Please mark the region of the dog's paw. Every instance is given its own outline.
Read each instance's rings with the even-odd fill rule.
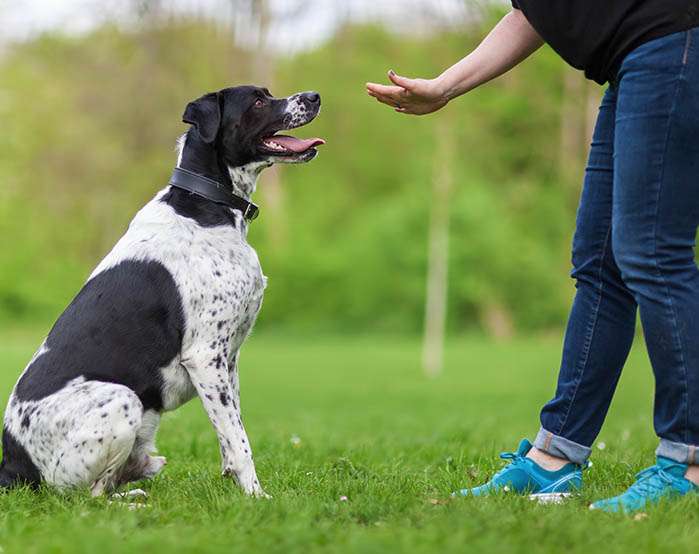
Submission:
[[[266,499],[272,499],[273,497],[265,492],[259,485],[255,485],[248,488],[244,488],[245,493],[250,496],[255,498]]]
[[[128,500],[133,500],[139,497],[143,499],[147,499],[149,494],[145,491],[137,488],[127,491],[112,494],[112,498],[115,498],[123,500],[127,499]]]
[[[134,503],[130,502],[128,503],[120,501],[115,501],[109,500],[107,504],[113,505],[117,505],[125,507],[129,510],[133,510],[150,507],[150,505],[142,503]]]
[[[127,507],[130,510],[149,507],[149,505],[142,502],[148,499],[149,495],[146,491],[137,488],[132,490],[115,493],[111,495],[111,499],[107,502],[110,504],[115,504]]]
[[[272,496],[264,492],[257,480],[255,479],[252,484],[247,487],[243,487],[244,491],[249,495],[256,498],[271,499]]]
[[[263,498],[273,498],[265,493],[264,492],[259,483],[253,467],[249,467],[242,471],[236,471],[229,467],[224,467],[222,474],[223,477],[234,477],[240,487],[247,495]]]

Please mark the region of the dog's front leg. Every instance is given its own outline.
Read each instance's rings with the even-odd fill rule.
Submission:
[[[247,493],[266,497],[259,483],[254,466],[251,448],[242,421],[236,394],[233,392],[229,376],[228,365],[224,355],[220,353],[212,354],[210,349],[208,353],[200,351],[182,358],[182,362],[201,400],[205,410],[217,434],[219,442],[224,476],[234,474],[241,488]]]

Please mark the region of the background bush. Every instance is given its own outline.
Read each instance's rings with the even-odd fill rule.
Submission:
[[[377,27],[346,27],[329,43],[312,52],[268,62],[266,84],[278,97],[301,90],[318,89],[324,101],[320,117],[297,135],[325,137],[327,144],[313,164],[263,174],[255,199],[263,211],[247,237],[259,253],[269,284],[258,328],[289,327],[405,333],[421,330],[423,321],[432,179],[445,163],[453,181],[450,214],[448,329],[493,329],[493,317],[520,331],[563,327],[573,288],[569,277],[569,251],[584,156],[586,109],[565,99],[569,70],[546,48],[510,74],[463,97],[432,117],[400,117],[364,94],[364,81],[383,80],[388,67],[408,76],[434,76],[468,52],[482,37],[492,21],[452,33],[417,39],[394,36]],[[3,129],[0,138],[0,322],[53,320],[122,233],[136,211],[166,184],[175,160],[174,141],[186,128],[179,119],[186,103],[204,92],[251,81],[259,74],[260,53],[239,50],[230,34],[205,22],[183,23],[172,19],[128,32],[111,25],[79,38],[50,34],[10,48],[0,60],[0,117]],[[584,88],[581,98],[598,95],[599,90]],[[571,142],[567,135],[574,135],[572,154],[561,147]],[[446,139],[454,155],[448,159],[443,152]]]

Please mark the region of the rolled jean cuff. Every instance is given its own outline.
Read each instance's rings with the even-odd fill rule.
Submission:
[[[656,456],[661,456],[682,464],[694,464],[699,465],[699,446],[674,442],[663,438],[661,438],[659,445],[655,452]]]
[[[583,466],[591,454],[591,448],[579,444],[554,434],[541,427],[533,444],[538,449],[556,457],[566,458],[578,465]]]

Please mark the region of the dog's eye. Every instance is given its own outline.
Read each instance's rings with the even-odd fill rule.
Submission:
[[[256,108],[260,108],[264,106],[264,103],[262,99],[258,98],[255,102],[254,105]]]

